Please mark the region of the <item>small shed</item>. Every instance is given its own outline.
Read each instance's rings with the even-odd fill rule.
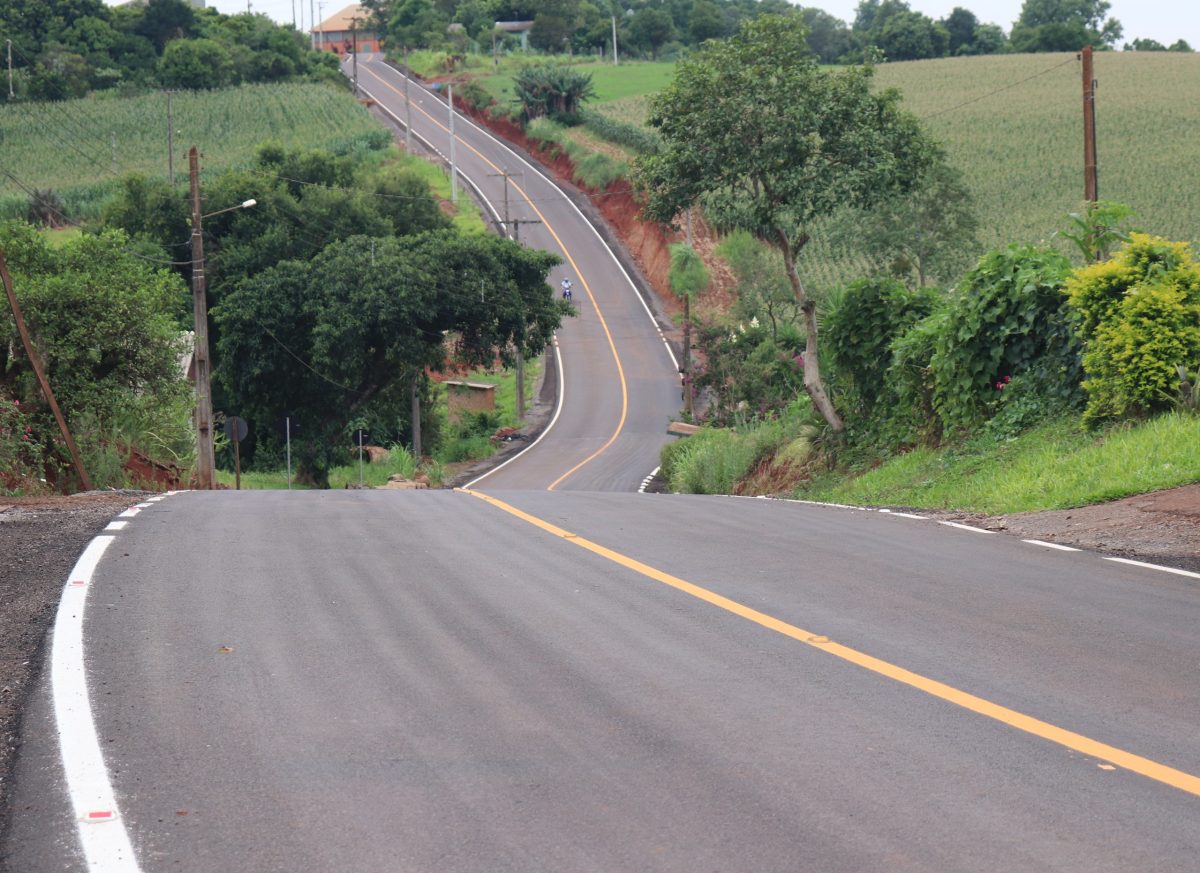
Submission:
[[[494,29],[505,33],[510,33],[518,35],[520,39],[522,52],[528,50],[528,36],[534,25],[534,21],[496,21],[494,24]]]

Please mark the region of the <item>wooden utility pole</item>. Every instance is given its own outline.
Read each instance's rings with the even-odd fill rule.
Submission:
[[[47,379],[40,360],[30,337],[13,289],[11,278],[7,270],[4,251],[0,249],[0,274],[16,326],[40,388],[51,409],[70,454],[82,487],[86,491],[92,491],[92,485],[72,436]]]
[[[1091,204],[1098,201],[1098,167],[1095,112],[1095,89],[1096,83],[1093,70],[1093,51],[1091,46],[1082,48],[1083,105],[1084,139],[1085,200]]]
[[[202,214],[199,175],[198,149],[194,145],[188,152],[191,193],[192,219],[191,250],[192,254],[192,281],[195,339],[194,364],[195,368],[197,447],[197,487],[205,491],[215,487],[215,461],[212,425],[211,379],[208,336],[205,269],[202,234]]]

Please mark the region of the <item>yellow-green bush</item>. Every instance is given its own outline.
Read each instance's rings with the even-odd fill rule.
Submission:
[[[1083,386],[1089,398],[1083,419],[1090,427],[1116,418],[1139,417],[1171,406],[1178,393],[1178,366],[1191,366],[1200,355],[1200,265],[1194,261],[1187,244],[1135,233],[1128,244],[1112,259],[1080,269],[1066,283],[1067,298],[1079,317],[1079,334],[1084,343],[1083,363],[1086,376]]]

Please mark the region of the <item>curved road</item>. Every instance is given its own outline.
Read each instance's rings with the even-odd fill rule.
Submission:
[[[1200,846],[1200,578],[905,516],[777,501],[628,494],[653,467],[679,384],[653,322],[573,209],[527,167],[519,183],[545,224],[521,226],[525,240],[569,247],[585,310],[561,332],[565,392],[559,419],[535,448],[465,492],[211,492],[164,495],[128,511],[91,545],[65,583],[43,677],[29,704],[0,856],[13,873],[49,871],[498,871],[1038,871],[1194,871]],[[486,168],[514,159],[463,121],[459,159],[490,200]],[[397,87],[386,68],[363,61],[359,80],[386,106]],[[427,136],[436,142],[443,104],[426,94]]]
[[[468,197],[468,183],[485,202],[492,221],[503,221],[506,182],[502,174],[508,172],[508,216],[523,243],[558,254],[565,263],[550,276],[554,288],[564,276],[573,280],[578,317],[565,320],[557,342],[561,373],[561,410],[535,451],[476,481],[481,487],[634,492],[658,464],[658,454],[666,439],[666,427],[682,403],[678,366],[649,307],[628,274],[572,199],[539,169],[458,112],[455,117],[455,162],[465,182],[459,196]],[[414,136],[448,160],[450,152],[449,109],[445,100],[405,77],[376,56],[366,55],[358,63],[359,90],[401,126],[411,119]],[[405,87],[413,104],[405,110]]]

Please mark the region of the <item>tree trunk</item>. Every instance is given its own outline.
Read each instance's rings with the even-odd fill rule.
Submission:
[[[834,430],[839,432],[844,429],[844,422],[836,411],[823,383],[820,373],[816,304],[807,295],[795,267],[793,249],[785,231],[777,229],[777,241],[783,257],[786,272],[795,297],[803,313],[806,331],[806,346],[804,356],[804,386],[817,410]]]

